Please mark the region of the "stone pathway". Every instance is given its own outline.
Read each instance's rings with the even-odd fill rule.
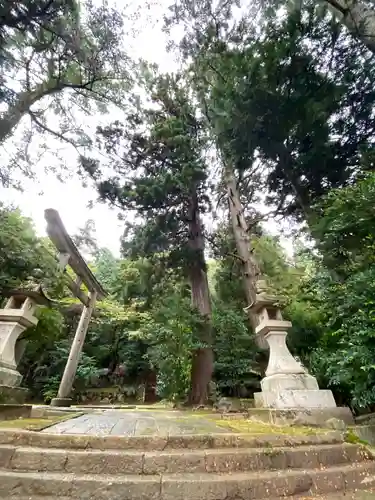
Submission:
[[[44,430],[43,432],[59,434],[78,434],[103,436],[107,435],[122,436],[155,436],[218,433],[227,433],[231,431],[220,427],[213,422],[201,415],[188,415],[184,412],[172,411],[162,411],[112,410],[102,410],[104,411],[90,413],[59,423]]]

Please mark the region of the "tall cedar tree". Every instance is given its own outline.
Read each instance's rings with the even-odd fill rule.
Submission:
[[[193,355],[190,401],[193,405],[205,403],[213,369],[211,306],[204,252],[204,239],[201,215],[209,206],[207,195],[207,167],[203,158],[205,141],[201,124],[189,99],[187,90],[181,85],[179,78],[164,76],[152,80],[150,84],[152,109],[137,109],[128,119],[126,125],[116,123],[111,127],[99,131],[98,136],[111,156],[111,168],[116,169],[116,175],[103,181],[99,171],[89,165],[89,170],[99,182],[100,197],[125,210],[132,210],[142,218],[142,226],[137,228],[134,244],[141,246],[145,255],[159,255],[168,260],[169,265],[182,270],[190,282],[193,307],[198,310],[203,319],[198,343]]]
[[[259,277],[260,272],[258,264],[253,252],[251,237],[251,226],[245,214],[239,180],[237,176],[236,167],[229,142],[222,140],[221,121],[226,119],[226,110],[216,108],[215,97],[211,99],[210,90],[218,81],[221,85],[227,78],[231,79],[230,70],[225,77],[214,66],[216,58],[223,53],[224,61],[227,42],[238,43],[238,33],[234,33],[232,18],[232,2],[220,2],[216,3],[211,0],[206,0],[197,5],[195,1],[177,0],[174,5],[170,8],[171,14],[165,21],[167,29],[176,24],[183,24],[185,32],[179,47],[184,57],[190,61],[190,73],[192,77],[192,81],[200,101],[203,115],[204,115],[222,165],[222,175],[226,193],[226,199],[232,226],[237,251],[241,264],[243,283],[247,304],[247,310],[251,324],[255,328],[258,319],[253,315],[251,308],[256,299],[256,282]]]
[[[363,173],[365,163],[362,158],[369,155],[373,149],[374,123],[372,118],[374,106],[375,61],[368,49],[347,33],[337,29],[337,24],[327,15],[323,18],[310,3],[303,3],[303,15],[296,10],[275,19],[265,18],[262,31],[253,29],[254,23],[244,11],[238,23],[232,12],[230,2],[213,7],[211,0],[206,0],[198,10],[191,2],[178,2],[169,23],[185,23],[185,36],[179,48],[194,61],[191,68],[195,85],[224,164],[232,218],[234,225],[238,252],[243,260],[246,289],[251,291],[251,266],[245,266],[252,260],[248,242],[249,228],[242,224],[243,204],[238,192],[244,197],[249,183],[257,185],[259,177],[254,175],[254,170],[260,172],[268,194],[266,201],[272,205],[280,215],[291,215],[301,222],[306,222],[313,234],[316,222],[315,203],[331,189],[346,186]]]

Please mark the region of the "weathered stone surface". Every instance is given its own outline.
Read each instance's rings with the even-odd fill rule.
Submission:
[[[7,498],[18,495],[32,495],[39,496],[50,495],[58,493],[59,495],[64,496],[71,497],[72,485],[72,478],[63,474],[19,472],[14,472],[0,471],[0,495],[8,495]]]
[[[251,448],[184,450],[174,450],[161,452],[126,451],[108,450],[104,451],[94,450],[79,451],[75,450],[28,448],[14,448],[10,446],[3,446],[0,450],[4,450],[3,468],[35,471],[70,472],[78,474],[107,474],[115,475],[122,474],[151,475],[167,473],[205,473],[229,473],[245,471],[288,469],[311,469],[347,463],[363,461],[369,456],[359,445],[343,444],[333,445],[299,446],[292,448],[285,447]]]
[[[31,414],[32,407],[31,405],[15,404],[0,404],[0,420],[5,420],[14,419],[22,417],[25,418],[29,418]]]
[[[216,476],[214,481],[212,481],[212,476],[204,474],[180,474],[182,475],[168,476],[162,476],[161,485],[161,499],[166,500],[180,500],[184,499],[195,500],[223,500],[227,499],[227,487],[226,483],[228,478],[224,476]]]
[[[366,425],[375,424],[375,413],[368,413],[368,414],[355,417],[355,423],[359,425]]]
[[[12,446],[1,445],[0,448],[0,467],[2,468],[6,468],[8,467],[12,457],[15,450],[16,449]]]
[[[340,490],[344,490],[345,486],[344,477],[341,468],[335,468],[333,469],[316,472],[312,472],[313,483],[311,490],[312,493],[321,494],[340,491]]]
[[[146,453],[144,457],[143,474],[150,474],[175,473],[192,472],[205,472],[206,468],[206,463],[204,451],[194,451],[196,452],[182,450],[181,452]]]
[[[214,449],[206,451],[206,468],[207,472],[218,473],[224,473],[226,472],[230,473],[238,471],[250,471],[260,469],[260,463],[259,456],[262,452],[257,449],[242,449],[238,448],[233,450],[220,450]]]
[[[375,481],[375,462],[364,462],[360,464],[348,464],[313,470],[299,469],[287,469],[275,471],[235,472],[224,474],[203,473],[185,474],[162,474],[162,476],[118,475],[84,475],[65,473],[36,472],[36,473],[0,471],[0,496],[28,495],[32,496],[56,494],[73,498],[101,500],[139,499],[148,500],[206,500],[253,499],[334,492],[347,486],[366,488]],[[261,451],[253,449],[254,453]]]
[[[342,472],[345,484],[345,488],[349,490],[358,489],[373,488],[375,485],[375,470],[374,461],[371,462],[355,464],[354,463],[352,467],[343,469]]]
[[[285,374],[279,373],[263,378],[261,382],[261,386],[262,392],[277,392],[285,390],[319,390],[319,387],[316,378],[306,373],[287,373]]]
[[[355,427],[351,428],[351,431],[362,440],[373,446],[375,445],[375,426],[374,424],[371,424],[367,425],[356,425]]]
[[[328,428],[341,431],[345,431],[346,429],[346,425],[344,421],[340,419],[333,417],[332,417],[325,422],[325,426]]]
[[[336,404],[333,397],[332,391],[328,390],[282,390],[282,391],[269,392],[254,393],[255,406],[258,407],[274,408],[278,409],[317,408],[335,408]]]
[[[21,448],[16,448],[13,455],[10,464],[11,469],[42,471],[54,471],[59,472],[63,471],[67,456],[67,451],[60,449],[51,451],[47,449]]]
[[[241,402],[239,399],[233,398],[220,398],[218,402],[215,405],[218,411],[223,412],[240,412],[242,409]]]
[[[278,425],[299,425],[313,427],[324,427],[327,420],[333,417],[342,420],[348,425],[353,425],[354,423],[353,415],[348,407],[336,407],[334,408],[313,408],[305,409],[301,408],[297,409],[282,409],[260,408],[252,408],[248,409],[248,415],[250,419]]]
[[[99,437],[89,436],[87,448],[104,450],[108,449],[119,450],[133,449],[144,450],[163,450],[167,445],[168,441],[166,437],[162,437],[152,436],[148,437],[144,436],[134,437],[101,436]]]
[[[65,471],[74,473],[85,474],[141,474],[143,467],[143,454],[141,451],[135,452],[120,452],[112,450],[104,452],[102,451],[93,451],[76,452],[68,451],[65,466]]]
[[[213,447],[213,436],[209,435],[183,435],[179,436],[168,436],[167,442],[166,449],[172,449],[186,448],[190,449],[201,448],[209,448]]]
[[[84,500],[160,500],[160,487],[161,477],[157,476],[152,476],[138,478],[137,476],[119,477],[114,478],[110,476],[85,476],[84,479],[75,477],[73,483],[71,493],[72,498]]]
[[[20,387],[15,387],[7,385],[2,384],[0,387],[0,396],[1,400],[9,404],[24,404],[29,391],[27,389]]]

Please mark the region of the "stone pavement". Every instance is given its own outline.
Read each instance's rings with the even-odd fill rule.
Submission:
[[[90,413],[59,423],[44,430],[43,432],[59,434],[77,434],[103,436],[107,435],[122,436],[155,436],[219,433],[227,433],[231,431],[220,427],[213,422],[201,415],[188,414],[185,412],[159,410],[155,411],[149,410],[145,411],[129,410],[103,410]]]

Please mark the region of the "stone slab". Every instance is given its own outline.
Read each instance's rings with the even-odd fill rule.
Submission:
[[[264,377],[261,382],[261,386],[262,392],[278,392],[286,390],[319,390],[319,387],[316,378],[306,373],[300,374],[277,374],[269,376]]]
[[[375,426],[374,424],[371,424],[367,425],[357,425],[350,429],[358,438],[366,442],[371,446],[375,446]]]
[[[314,434],[299,435],[273,434],[265,435],[231,432],[196,435],[166,436],[101,436],[58,434],[49,434],[44,431],[40,432],[35,432],[23,430],[5,429],[0,429],[0,444],[21,447],[37,447],[42,448],[83,450],[87,449],[104,450],[140,450],[147,451],[179,449],[194,449],[233,448],[252,448],[298,446],[311,446],[328,444],[335,445],[343,442],[343,433],[335,431],[331,431]]]
[[[73,401],[71,398],[53,398],[51,401],[51,406],[54,407],[69,407],[72,405]]]
[[[166,474],[150,476],[124,475],[119,476],[40,472],[0,471],[0,497],[5,496],[11,492],[11,496],[47,496],[59,495],[82,500],[141,500],[231,500],[244,499],[251,500],[299,495],[305,496],[334,493],[340,490],[371,487],[374,481],[375,463],[363,463],[335,466],[316,470],[292,469],[274,471],[252,472],[225,474],[193,473]]]
[[[10,367],[1,366],[1,363],[0,365],[0,384],[3,385],[11,387],[18,387],[21,383],[22,379],[22,375],[15,369]]]
[[[20,418],[30,418],[32,410],[32,405],[12,404],[0,404],[0,420],[8,420]]]
[[[45,430],[49,434],[80,434],[98,436],[144,436],[195,435],[211,433],[224,433],[229,431],[219,426],[214,422],[199,416],[194,416],[178,411],[135,411],[107,410],[100,413],[90,413],[52,426]]]
[[[354,417],[349,407],[336,407],[334,408],[290,409],[281,409],[259,408],[248,409],[247,414],[247,418],[253,419],[256,421],[260,421],[277,425],[304,425],[314,427],[324,427],[325,423],[331,418],[335,418],[343,421],[346,425],[350,426],[354,424]],[[374,427],[374,438],[375,436],[375,425]]]
[[[23,404],[26,399],[28,394],[28,390],[24,388],[5,385],[0,385],[0,401],[7,404]]]
[[[258,408],[266,408],[287,409],[304,408],[308,409],[313,408],[335,408],[336,404],[331,390],[283,390],[282,391],[254,393],[255,407]]]

